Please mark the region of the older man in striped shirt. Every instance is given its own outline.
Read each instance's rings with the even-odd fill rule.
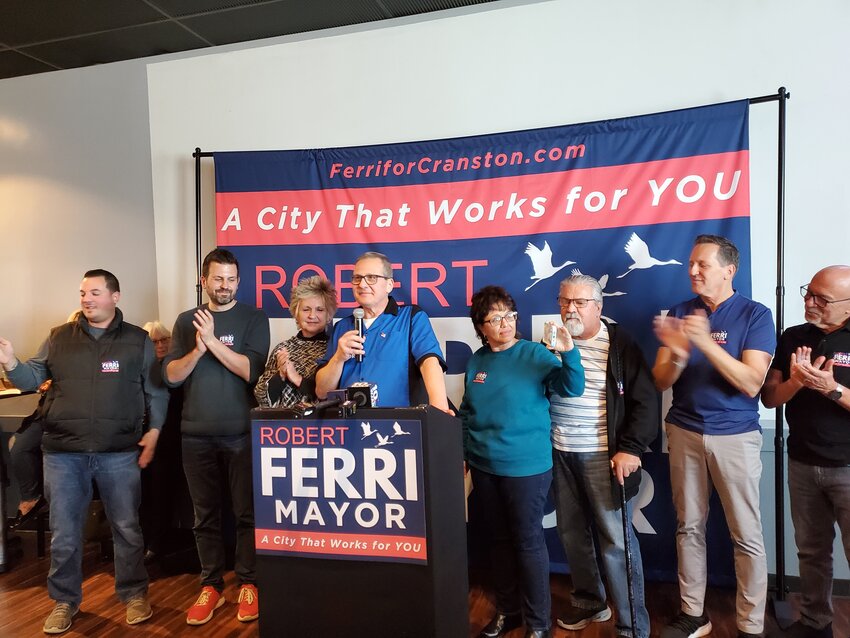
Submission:
[[[622,485],[629,500],[637,493],[640,482],[641,454],[656,437],[660,426],[658,400],[650,370],[640,349],[620,327],[602,317],[603,296],[597,279],[584,275],[574,275],[561,282],[558,299],[562,320],[580,352],[586,377],[586,388],[583,395],[575,398],[551,397],[553,469],[559,535],[564,546],[573,581],[572,605],[556,622],[565,629],[578,630],[592,623],[611,619],[603,577],[607,576],[608,592],[616,614],[616,631],[618,635],[648,638],[650,632],[649,619],[644,600],[643,572],[639,546],[632,527],[628,526],[631,541],[636,625],[632,627],[627,580],[621,576],[626,572],[625,542],[623,531],[620,491]],[[599,570],[594,543],[594,531],[597,537],[604,576]],[[631,506],[627,504],[627,515],[631,521]]]

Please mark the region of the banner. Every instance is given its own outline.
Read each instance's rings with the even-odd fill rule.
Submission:
[[[448,394],[459,403],[466,360],[479,345],[468,317],[470,295],[486,284],[502,285],[517,299],[520,332],[525,338],[540,339],[544,322],[559,317],[556,299],[561,279],[578,272],[595,276],[603,287],[604,315],[620,323],[641,344],[650,363],[658,346],[652,331],[652,317],[692,295],[687,264],[695,236],[705,233],[728,236],[742,251],[735,287],[743,295],[751,295],[750,264],[748,102],[741,101],[643,116],[499,134],[430,141],[331,149],[215,153],[217,243],[232,250],[240,261],[239,300],[261,307],[271,318],[289,318],[288,294],[298,279],[315,274],[327,277],[338,290],[341,317],[355,306],[350,280],[355,258],[369,249],[385,253],[394,264],[395,298],[401,303],[416,303],[428,312],[446,354]],[[653,490],[653,477],[645,473],[640,498],[649,499],[635,514],[636,529],[646,535],[669,529],[669,522],[646,518],[670,517],[669,495]],[[672,535],[664,531],[659,559],[657,574],[676,575]],[[660,439],[652,448],[660,453]]]

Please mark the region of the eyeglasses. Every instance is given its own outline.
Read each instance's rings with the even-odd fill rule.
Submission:
[[[152,343],[156,345],[160,344],[161,343],[165,343],[170,342],[171,337],[165,337],[157,339],[152,339]]]
[[[580,309],[586,307],[590,301],[598,301],[595,299],[581,298],[569,299],[571,298],[558,297],[557,301],[560,307],[568,307],[572,303],[575,307]]]
[[[806,301],[807,300],[811,299],[816,307],[823,309],[827,307],[830,304],[838,303],[846,301],[850,301],[850,298],[834,300],[830,300],[820,295],[812,293],[808,290],[808,285],[802,285],[800,288],[800,293]]]
[[[364,279],[368,285],[375,285],[378,281],[378,279],[392,279],[392,277],[384,276],[385,275],[371,274],[362,275],[356,274],[351,275],[351,283],[355,285],[359,285]]]
[[[483,323],[488,323],[494,327],[499,327],[504,320],[509,323],[513,323],[516,321],[518,314],[515,310],[510,312],[508,312],[501,316],[495,315],[489,319],[484,321]]]

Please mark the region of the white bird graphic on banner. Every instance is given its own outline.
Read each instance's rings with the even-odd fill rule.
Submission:
[[[605,288],[609,279],[609,274],[604,274],[597,280],[602,290],[602,297],[611,296],[617,296],[626,295],[627,293],[621,291],[609,292],[605,292]],[[570,270],[573,276],[579,276],[584,275],[578,268]]]
[[[661,261],[655,258],[650,255],[648,246],[634,231],[624,247],[625,251],[632,259],[634,263],[629,266],[628,270],[616,278],[622,278],[634,270],[641,269],[647,269],[655,266],[664,265],[683,265],[678,261],[673,259],[665,261]]]
[[[376,432],[376,434],[378,441],[376,447],[379,447],[389,445],[394,443],[389,440],[389,436],[381,436],[381,434]]]
[[[393,425],[393,432],[392,437],[403,435],[409,435],[410,433],[403,430],[399,423],[395,422]]]
[[[573,261],[567,261],[557,267],[553,265],[553,256],[552,251],[547,241],[544,241],[544,245],[542,249],[538,248],[531,243],[528,243],[525,252],[531,260],[534,272],[531,278],[534,281],[524,290],[527,291],[537,283],[551,277],[566,266],[577,263]]]
[[[361,440],[365,439],[367,437],[373,435],[371,434],[376,434],[376,431],[371,428],[371,424],[368,422],[361,422],[361,426],[363,433]]]

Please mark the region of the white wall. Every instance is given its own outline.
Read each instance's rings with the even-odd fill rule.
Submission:
[[[147,90],[144,62],[137,62],[44,74],[0,81],[0,253],[2,257],[2,299],[0,303],[0,334],[12,340],[18,354],[25,358],[33,353],[51,326],[62,323],[71,311],[79,308],[79,284],[86,269],[106,268],[118,276],[123,293],[120,305],[128,319],[139,324],[157,316],[157,287],[151,190]]]

